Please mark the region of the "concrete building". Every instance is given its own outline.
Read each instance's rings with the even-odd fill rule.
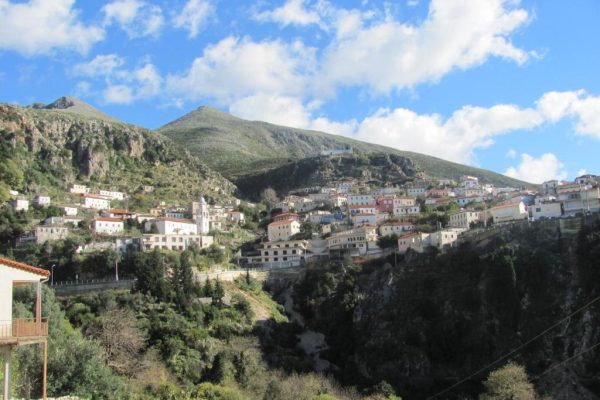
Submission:
[[[124,200],[126,197],[125,193],[119,191],[105,190],[100,190],[98,195],[108,198],[112,200]]]
[[[344,255],[357,256],[364,255],[370,252],[374,252],[380,250],[376,243],[377,241],[377,237],[376,228],[373,226],[364,226],[362,227],[334,233],[327,240],[327,247],[332,255]]]
[[[291,267],[303,265],[310,258],[309,250],[310,242],[306,240],[284,240],[286,241],[268,242],[261,243],[258,256],[248,257],[247,261],[251,265],[259,266],[264,268]]]
[[[482,221],[483,212],[472,210],[461,210],[456,212],[449,215],[448,225],[453,228],[459,228],[470,229],[471,224],[477,223]]]
[[[101,210],[110,209],[110,199],[106,197],[98,195],[88,194],[83,194],[83,207],[85,208]]]
[[[163,235],[198,235],[198,227],[195,222],[187,219],[179,219],[162,217],[157,219],[146,221],[144,227],[146,232],[152,231],[154,226],[156,229],[156,233]]]
[[[25,199],[16,199],[12,201],[12,203],[13,209],[16,211],[27,211],[29,208],[29,201]]]
[[[197,233],[201,235],[205,235],[209,233],[210,229],[210,218],[209,205],[202,195],[199,200],[199,207],[195,216],[196,220],[197,228]]]
[[[62,225],[40,225],[35,228],[35,242],[38,244],[42,244],[48,241],[64,240],[68,236],[69,230],[68,228]]]
[[[96,217],[92,222],[92,233],[99,235],[113,235],[121,233],[124,231],[124,225],[123,220],[118,218],[102,217]]]
[[[182,251],[193,245],[195,245],[201,248],[207,248],[213,244],[214,240],[213,236],[193,234],[145,234],[142,238],[142,248],[146,251],[150,251],[155,249],[168,250]]]
[[[355,227],[366,225],[370,225],[374,226],[377,225],[377,214],[367,213],[359,213],[352,215],[351,220],[352,218],[352,222]]]
[[[76,216],[78,213],[78,209],[77,207],[69,206],[64,206],[63,209],[66,216]]]
[[[370,205],[375,204],[375,199],[373,195],[367,194],[352,194],[347,196],[347,203],[349,206],[360,205]]]
[[[392,221],[387,221],[379,226],[379,232],[381,236],[388,236],[394,234],[399,235],[403,235],[414,230],[415,228],[414,224],[408,222]]]
[[[409,196],[416,197],[425,196],[426,192],[427,189],[424,187],[413,187],[411,188],[407,188],[406,191]]]
[[[493,223],[500,223],[520,220],[528,218],[528,212],[526,207],[523,202],[514,202],[516,203],[511,203],[499,205],[490,209],[490,213],[493,219]]]
[[[48,196],[39,195],[35,197],[35,204],[41,207],[45,207],[50,206],[51,202],[51,198]]]
[[[534,221],[535,220],[550,218],[557,218],[562,216],[564,212],[562,203],[557,201],[551,202],[536,202],[533,206],[529,207],[530,215]]]
[[[286,220],[281,220],[270,223],[267,228],[269,241],[273,242],[274,241],[289,240],[291,236],[295,234],[300,232],[300,227],[301,225],[299,221],[291,219]]]
[[[401,216],[417,215],[421,212],[420,207],[421,206],[415,205],[413,206],[399,206],[394,208],[394,216],[403,217]]]
[[[245,216],[243,212],[237,211],[233,210],[235,211],[230,211],[226,213],[227,217],[226,217],[228,221],[239,224],[244,224],[245,222]]]
[[[70,189],[70,193],[79,194],[85,194],[89,193],[90,190],[88,186],[77,184],[73,184]]]

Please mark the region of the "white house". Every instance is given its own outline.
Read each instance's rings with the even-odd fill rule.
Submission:
[[[268,237],[269,241],[276,241],[287,240],[295,234],[300,232],[300,222],[296,220],[289,219],[283,220],[275,221],[269,224],[267,229],[268,233]]]
[[[377,212],[377,206],[374,204],[370,204],[368,205],[350,205],[349,204],[348,209],[351,215],[362,213],[372,214],[376,214]]]
[[[10,392],[11,373],[10,369],[11,363],[11,351],[16,346],[40,343],[46,343],[48,332],[48,318],[42,318],[42,281],[47,281],[50,275],[48,271],[29,265],[0,257],[0,350],[3,359],[2,368],[4,377],[3,388],[3,398],[8,399]],[[13,314],[13,289],[17,284],[21,286],[25,284],[33,284],[35,288],[35,313],[33,318],[16,318]],[[39,350],[42,354],[42,364],[39,370],[46,371],[47,362],[46,351]],[[46,398],[45,385],[42,391],[42,397]]]
[[[412,223],[396,221],[388,221],[379,226],[379,232],[381,236],[386,236],[394,234],[398,235],[402,235],[412,231],[416,228]]]
[[[51,202],[51,198],[49,196],[45,196],[40,195],[36,196],[35,201],[38,206],[43,207],[50,206]]]
[[[369,194],[352,194],[347,196],[347,203],[349,206],[356,205],[370,205],[375,203],[375,197]]]
[[[245,220],[245,216],[243,212],[234,210],[226,213],[228,221],[233,222],[239,224],[244,224]]]
[[[125,193],[118,191],[104,190],[100,190],[98,195],[106,197],[110,199],[118,200],[122,200],[126,197]]]
[[[403,235],[398,238],[398,249],[400,254],[405,254],[409,248],[417,252],[422,253],[426,247],[429,247],[429,241],[430,235],[427,233],[414,232]]]
[[[79,194],[85,194],[89,193],[90,190],[89,187],[85,186],[86,185],[73,184],[70,189],[70,193]]]
[[[479,182],[477,177],[471,176],[466,176],[466,175],[461,177],[460,186],[464,188],[474,188],[479,186]]]
[[[556,218],[560,217],[563,213],[563,207],[561,202],[554,201],[556,202],[536,202],[533,206],[529,207],[530,212],[531,216],[534,220],[538,220],[544,218]]]
[[[156,227],[157,233],[163,235],[171,235],[175,234],[184,235],[198,235],[198,227],[195,222],[187,219],[181,219],[162,217],[157,219],[151,220],[145,222],[145,229],[148,233],[152,230],[153,226]]]
[[[424,187],[414,187],[410,188],[407,188],[406,191],[409,196],[417,197],[422,196],[424,196],[426,193],[426,188]]]
[[[362,226],[362,227],[335,233],[330,236],[327,240],[327,247],[331,253],[346,253],[352,256],[358,256],[367,254],[367,253],[380,250],[376,243],[377,237],[376,228],[373,226]]]
[[[69,206],[63,206],[64,214],[68,216],[73,216],[77,215],[78,211],[78,209],[77,207]]]
[[[93,233],[103,235],[113,235],[121,233],[124,229],[124,225],[123,220],[118,218],[102,217],[96,217],[92,222],[92,229]]]
[[[527,208],[523,202],[514,202],[516,203],[511,203],[499,205],[490,209],[490,213],[493,219],[493,223],[500,223],[526,219],[528,218],[528,213]]]
[[[106,197],[97,195],[89,194],[83,194],[83,207],[86,208],[101,210],[108,209],[110,208],[110,199]]]
[[[346,194],[347,193],[351,190],[353,186],[353,182],[345,181],[343,182],[338,183],[337,188],[338,193]]]
[[[262,243],[259,249],[260,256],[248,257],[248,264],[259,265],[262,267],[290,267],[302,265],[309,257],[309,250],[310,242],[306,240],[283,240],[285,241],[268,242]]]
[[[461,210],[456,212],[449,215],[449,226],[453,228],[462,228],[469,229],[472,223],[476,223],[482,221],[482,214],[480,211],[470,210]]]
[[[144,234],[141,245],[144,251],[150,251],[156,249],[181,251],[185,250],[194,244],[200,248],[206,248],[212,245],[214,242],[213,236],[194,234]]]
[[[369,213],[358,213],[353,215],[352,216],[352,222],[354,226],[370,225],[375,226],[377,223],[377,214]]]
[[[394,207],[394,216],[399,216],[418,215],[420,212],[420,206],[416,205],[412,206],[404,206]]]
[[[410,206],[414,206],[416,203],[416,198],[414,197],[398,196],[394,198],[393,202],[393,206],[394,208],[399,207]]]
[[[12,201],[12,204],[15,211],[27,211],[29,208],[29,201],[25,199],[16,199]]]

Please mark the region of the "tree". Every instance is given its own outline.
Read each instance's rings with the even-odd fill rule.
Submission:
[[[216,282],[212,295],[212,299],[213,303],[221,305],[220,304],[222,303],[222,299],[225,293],[223,286],[220,280],[217,279]]]
[[[515,363],[510,363],[490,373],[488,377],[483,383],[486,391],[479,396],[479,400],[534,400],[537,396],[534,387],[529,381],[526,371],[523,367]]]
[[[379,237],[377,240],[377,246],[378,246],[383,249],[397,247],[398,245],[398,237],[395,233],[390,235]]]
[[[279,200],[276,192],[273,188],[269,187],[266,187],[261,193],[261,200],[270,208]]]

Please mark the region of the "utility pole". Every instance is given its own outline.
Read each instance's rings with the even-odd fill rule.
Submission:
[[[118,255],[115,259],[115,281],[119,282],[118,267]]]

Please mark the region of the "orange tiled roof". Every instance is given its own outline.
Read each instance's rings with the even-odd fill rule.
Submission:
[[[23,263],[8,259],[4,258],[0,258],[0,263],[14,268],[19,269],[39,275],[47,277],[50,275],[50,271],[33,266]]]

